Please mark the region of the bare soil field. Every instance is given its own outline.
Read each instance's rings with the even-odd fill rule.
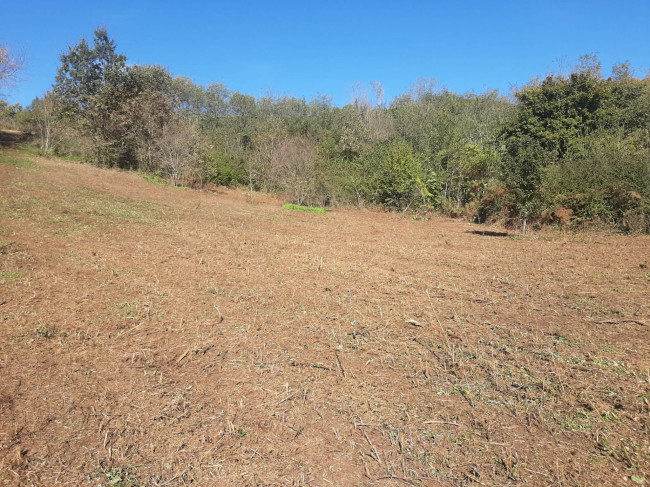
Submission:
[[[650,485],[650,238],[603,234],[537,233],[523,236],[449,219],[414,220],[405,215],[355,210],[334,210],[322,215],[284,210],[279,200],[235,190],[198,191],[155,185],[135,174],[33,156],[21,149],[5,149],[0,166],[0,485],[93,485],[118,486],[231,485],[261,486],[540,485],[549,486]]]

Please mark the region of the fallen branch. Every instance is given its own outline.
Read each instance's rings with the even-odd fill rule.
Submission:
[[[647,326],[649,325],[645,322],[640,320],[630,319],[623,319],[619,320],[612,320],[594,321],[594,323],[599,324],[613,324],[630,323],[634,323],[643,326]]]
[[[178,364],[193,350],[191,349],[187,349],[176,361],[176,363]]]
[[[410,319],[406,321],[406,323],[417,327],[422,327],[423,325],[419,322],[418,321],[413,319]]]
[[[336,350],[334,351],[337,361],[338,365],[343,377],[345,378],[346,376],[346,374],[341,362],[337,351]]]
[[[363,431],[363,434],[366,440],[371,447],[371,451],[373,452],[374,456],[374,457],[379,464],[383,463],[382,462],[374,445],[369,438],[365,431]]]

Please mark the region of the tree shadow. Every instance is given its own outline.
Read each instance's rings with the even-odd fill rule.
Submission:
[[[29,139],[29,134],[23,132],[11,130],[0,130],[0,147],[7,148],[13,147],[20,144],[24,143]]]
[[[480,230],[474,230],[472,231],[466,231],[466,234],[467,233],[484,236],[495,237],[507,237],[510,235],[506,232],[501,232],[485,230],[486,231]]]

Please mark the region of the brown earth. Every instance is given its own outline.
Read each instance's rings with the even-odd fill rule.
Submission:
[[[412,220],[405,215],[337,209],[323,215],[286,211],[273,199],[230,189],[211,193],[154,185],[135,174],[34,157],[17,150],[5,150],[0,167],[0,485],[342,485],[650,485],[650,238],[600,234],[541,233],[521,236],[448,219]]]

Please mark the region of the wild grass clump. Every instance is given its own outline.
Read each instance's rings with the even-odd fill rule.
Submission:
[[[283,207],[284,209],[297,211],[313,213],[320,214],[325,214],[328,212],[324,208],[320,207],[312,207],[294,204],[284,204]]]

